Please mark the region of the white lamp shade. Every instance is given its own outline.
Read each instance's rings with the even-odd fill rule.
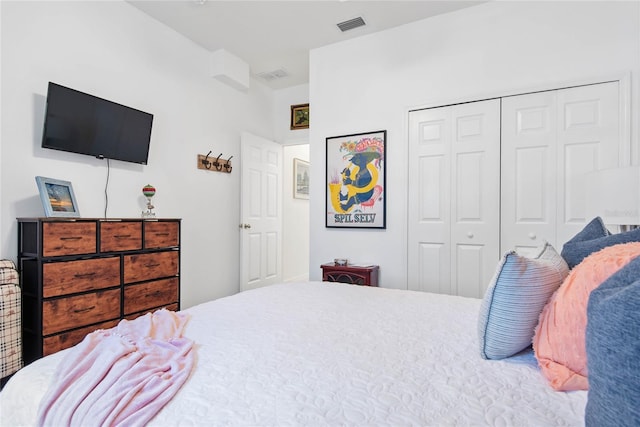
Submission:
[[[640,225],[640,167],[620,167],[622,168],[604,169],[586,174],[586,212],[589,219],[599,215],[605,224],[618,225]]]

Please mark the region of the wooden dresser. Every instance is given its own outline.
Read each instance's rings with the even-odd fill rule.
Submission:
[[[132,319],[153,310],[164,307],[173,310],[180,309],[180,219],[116,219],[18,218],[18,266],[22,291],[23,356],[25,364],[78,343],[90,332],[115,326],[123,318]]]

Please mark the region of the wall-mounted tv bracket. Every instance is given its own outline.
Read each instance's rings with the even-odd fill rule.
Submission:
[[[221,153],[216,157],[209,157],[212,151],[210,151],[206,156],[198,154],[197,156],[198,160],[197,164],[197,168],[206,170],[222,172],[231,173],[232,169],[231,160],[233,156],[231,156],[227,159],[221,159],[222,153]]]

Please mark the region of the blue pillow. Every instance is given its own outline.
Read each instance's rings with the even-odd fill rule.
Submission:
[[[534,257],[525,257],[512,251],[504,254],[488,287],[481,305],[478,320],[478,334],[481,357],[485,359],[501,359],[509,357],[530,346],[541,312],[551,296],[560,286],[570,271],[565,261],[550,244],[545,243]]]
[[[640,241],[640,228],[623,233],[611,234],[605,227],[600,217],[596,217],[581,231],[569,241],[564,244],[561,254],[567,263],[570,269],[574,268],[577,265],[585,258],[592,253],[596,252],[606,247],[618,244]]]
[[[627,425],[640,427],[640,258],[637,257],[591,292],[587,309],[586,345],[589,388],[585,417],[586,426],[601,427]]]

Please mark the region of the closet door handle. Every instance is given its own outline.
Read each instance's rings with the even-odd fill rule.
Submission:
[[[467,237],[470,239],[472,239],[474,237],[474,233],[470,231],[467,233]]]
[[[535,240],[537,236],[536,235],[535,233],[531,232],[528,235],[528,236],[531,240]]]

